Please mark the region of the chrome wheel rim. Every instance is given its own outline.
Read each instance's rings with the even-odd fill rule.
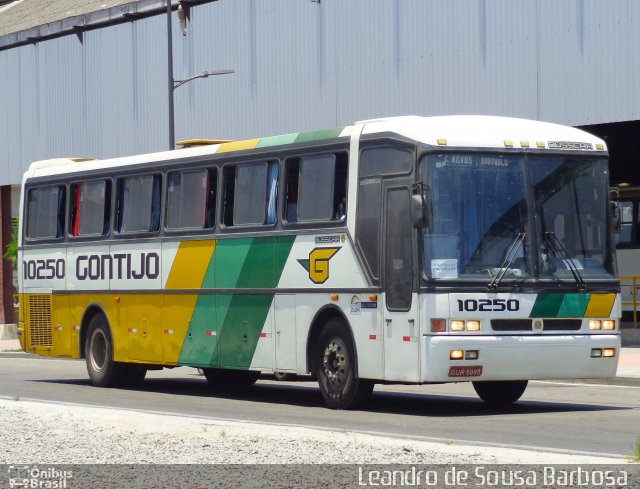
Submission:
[[[328,382],[336,389],[341,389],[346,383],[348,379],[350,364],[346,346],[342,339],[335,337],[326,346],[323,357],[323,370]]]
[[[90,350],[90,361],[92,368],[96,371],[100,371],[104,368],[107,358],[107,343],[104,334],[101,330],[95,330],[92,334],[90,342],[91,347]]]

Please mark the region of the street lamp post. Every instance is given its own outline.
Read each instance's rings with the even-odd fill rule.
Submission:
[[[205,71],[199,74],[180,80],[174,79],[173,60],[172,29],[171,16],[172,8],[172,4],[171,0],[167,0],[167,40],[168,44],[167,49],[168,57],[167,61],[168,71],[168,98],[169,132],[169,150],[175,149],[175,120],[174,97],[174,91],[179,87],[193,80],[200,78],[207,78],[211,76],[230,74],[234,73],[234,70],[217,70]],[[185,27],[181,27],[183,30],[183,35],[186,35],[186,17],[180,21],[185,23]]]

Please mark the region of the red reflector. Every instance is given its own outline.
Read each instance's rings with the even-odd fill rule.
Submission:
[[[370,334],[369,337],[370,340],[375,340],[377,339],[377,335],[373,334]]]
[[[417,341],[417,338],[412,336],[403,336],[403,341],[406,342],[413,342]]]
[[[267,337],[267,333],[263,332],[261,332],[260,335],[261,338],[265,338]]]
[[[216,335],[216,331],[207,331],[206,334],[206,336],[214,336]]]
[[[468,377],[479,376],[482,374],[483,368],[482,366],[452,366],[449,370],[448,377]]]
[[[137,329],[135,328],[128,328],[128,332],[131,333],[136,333],[137,331]]]

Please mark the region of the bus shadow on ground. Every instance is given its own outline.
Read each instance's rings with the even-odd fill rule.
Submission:
[[[119,397],[125,400],[134,396],[137,400],[153,400],[168,407],[169,404],[188,405],[185,397],[206,399],[211,398],[233,401],[243,401],[273,405],[294,406],[317,408],[325,406],[317,386],[309,382],[267,382],[271,377],[263,378],[253,386],[234,389],[222,389],[211,386],[204,378],[194,375],[186,378],[147,378],[140,386],[115,389],[105,389],[89,387],[113,399]],[[358,410],[374,413],[435,417],[460,417],[493,416],[516,414],[520,415],[550,413],[613,411],[632,409],[626,407],[566,402],[537,401],[525,399],[506,407],[491,407],[478,398],[464,395],[433,394],[428,392],[429,386],[425,384],[423,393],[411,393],[375,390],[371,398],[365,406]],[[84,386],[88,386],[88,380],[83,379],[33,380],[39,382]]]

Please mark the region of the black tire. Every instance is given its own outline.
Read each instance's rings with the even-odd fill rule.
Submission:
[[[260,371],[209,368],[203,368],[202,370],[209,384],[215,387],[225,389],[231,389],[247,387],[252,385],[257,381],[260,376]]]
[[[89,323],[85,343],[85,355],[88,374],[92,385],[99,387],[116,387],[121,385],[127,372],[127,365],[113,360],[114,353],[113,342],[110,329],[106,319],[102,314],[98,314],[93,317]]]
[[[523,394],[529,381],[523,381],[479,381],[473,382],[473,386],[476,392],[481,399],[488,404],[496,407],[509,405],[517,401]]]
[[[143,383],[147,373],[147,369],[145,366],[136,364],[127,364],[126,372],[123,378],[123,385],[127,387],[138,387]]]
[[[369,398],[375,385],[372,381],[358,378],[356,374],[355,351],[348,329],[343,320],[336,318],[331,318],[325,325],[321,333],[317,349],[317,378],[321,394],[326,404],[333,409],[354,409],[364,404]]]

